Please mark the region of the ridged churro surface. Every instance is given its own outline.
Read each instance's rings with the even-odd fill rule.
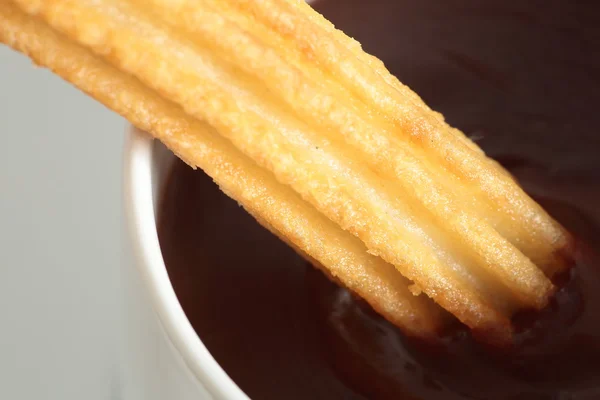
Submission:
[[[433,337],[444,321],[427,296],[475,330],[488,334],[492,341],[507,342],[511,333],[510,319],[516,309],[542,309],[555,289],[550,279],[568,266],[562,255],[570,238],[546,212],[523,192],[514,179],[457,130],[449,126],[414,93],[388,73],[380,61],[362,51],[359,44],[343,34],[303,2],[290,0],[143,0],[1,0],[0,5],[0,40],[30,56],[35,62],[49,68],[162,141],[190,165],[200,167],[262,223],[408,333]]]

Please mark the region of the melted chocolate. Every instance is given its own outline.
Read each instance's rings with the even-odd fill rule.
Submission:
[[[463,328],[442,339],[444,344],[435,347],[407,339],[360,300],[328,280],[260,226],[233,201],[224,196],[206,175],[177,162],[165,187],[159,215],[159,236],[165,261],[180,302],[201,339],[230,376],[254,399],[533,399],[600,399],[600,258],[596,256],[600,244],[600,137],[595,119],[600,103],[600,52],[596,51],[600,33],[600,6],[594,1],[418,0],[324,0],[316,7],[339,27],[362,42],[366,50],[382,58],[391,71],[422,96],[431,107],[443,113],[451,123],[475,138],[480,146],[509,169],[531,195],[580,239],[576,251],[576,264],[547,309],[540,313],[518,315],[515,319],[520,328],[514,349],[499,351],[477,344]]]

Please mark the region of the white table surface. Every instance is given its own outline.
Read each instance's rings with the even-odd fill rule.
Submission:
[[[45,70],[34,68],[27,59],[0,45],[0,247],[0,400],[43,399],[71,400],[120,399],[116,344],[118,337],[119,305],[122,294],[119,283],[119,270],[121,242],[121,161],[124,120]]]

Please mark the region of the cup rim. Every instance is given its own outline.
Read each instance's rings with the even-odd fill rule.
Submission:
[[[123,188],[125,213],[127,220],[128,232],[137,270],[149,296],[153,308],[165,333],[195,378],[217,399],[230,400],[249,400],[249,398],[227,374],[210,353],[193,328],[176,296],[166,269],[159,243],[156,225],[152,182],[154,154],[154,139],[148,134],[128,124],[126,131],[123,168]]]

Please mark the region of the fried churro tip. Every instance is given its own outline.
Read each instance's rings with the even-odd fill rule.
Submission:
[[[429,298],[477,332],[484,332],[496,342],[510,342],[512,313],[523,308],[542,309],[555,289],[550,279],[569,265],[561,255],[569,242],[568,235],[499,165],[486,158],[485,154],[460,131],[450,126],[407,87],[389,73],[384,65],[301,1],[183,0],[176,3],[164,0],[11,0],[0,3],[0,40],[48,68],[159,139],[187,163],[203,170],[260,222],[331,277],[365,299],[378,312],[412,336],[433,336],[445,323],[444,315]]]

